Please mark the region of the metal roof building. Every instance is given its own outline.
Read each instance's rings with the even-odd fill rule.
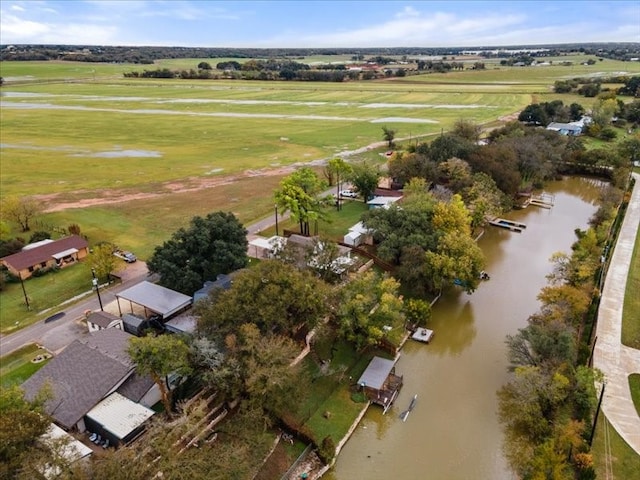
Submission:
[[[120,299],[127,300],[132,304],[134,303],[143,307],[147,318],[151,315],[148,313],[161,315],[162,319],[166,319],[179,312],[189,307],[192,303],[192,297],[183,294],[167,288],[145,281],[136,285],[117,294],[116,296],[121,317],[122,313]],[[131,305],[131,313],[133,313],[133,305]]]
[[[114,392],[98,404],[86,414],[86,423],[90,430],[96,432],[109,439],[111,444],[116,445],[122,443],[126,443],[135,438],[142,429],[144,424],[155,412],[150,409],[132,401],[117,392]]]
[[[368,387],[372,389],[379,390],[384,386],[385,382],[394,369],[395,361],[382,358],[377,356],[372,359],[367,368],[363,373],[358,382],[359,385]]]

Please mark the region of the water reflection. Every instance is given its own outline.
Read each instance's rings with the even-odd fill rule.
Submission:
[[[326,477],[331,480],[367,479],[374,480],[426,478],[430,480],[509,479],[513,477],[506,464],[502,450],[502,430],[497,417],[496,391],[508,380],[504,338],[526,324],[527,317],[538,309],[537,294],[546,283],[545,277],[551,270],[550,255],[558,250],[568,252],[575,239],[574,230],[586,228],[588,220],[596,208],[594,204],[605,183],[591,179],[571,178],[550,184],[547,191],[556,195],[556,203],[552,210],[531,207],[509,213],[508,218],[524,222],[528,226],[521,234],[490,227],[478,243],[485,253],[491,280],[482,283],[471,297],[459,290],[450,290],[435,306],[430,326],[436,333],[431,345],[408,342],[403,349],[397,368],[398,373],[404,375],[404,386],[393,408],[383,417],[379,408],[371,407],[364,420],[365,428],[358,428],[341,453],[334,471]],[[419,395],[417,405],[405,423],[397,417],[406,407],[415,393]]]
[[[460,290],[456,289],[439,299],[442,301],[436,305],[430,326],[434,331],[438,332],[430,344],[430,352],[441,356],[449,354],[456,355],[460,354],[463,350],[471,344],[477,333],[472,312],[473,308],[472,304],[468,298],[463,304],[459,298],[468,295]],[[444,308],[439,308],[440,303]]]

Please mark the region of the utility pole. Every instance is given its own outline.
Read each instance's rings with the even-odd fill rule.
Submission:
[[[28,310],[30,311],[30,306],[28,296],[25,289],[24,282],[22,277],[21,272],[17,272],[19,273],[19,277],[23,293],[26,305]]]
[[[92,285],[95,287],[101,311],[104,311],[102,302],[99,290],[99,284],[97,276],[96,278],[95,268],[91,268],[92,274]]]

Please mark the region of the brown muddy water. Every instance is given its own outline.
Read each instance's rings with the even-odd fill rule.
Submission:
[[[396,369],[398,374],[404,375],[404,386],[392,409],[383,416],[380,407],[372,406],[340,454],[335,469],[324,477],[333,480],[367,479],[484,480],[514,479],[502,453],[503,434],[497,416],[496,391],[509,380],[504,341],[506,335],[515,333],[539,307],[536,297],[547,281],[545,277],[551,270],[550,256],[557,251],[569,252],[575,238],[574,229],[587,227],[588,220],[597,208],[596,202],[604,183],[596,180],[576,177],[548,184],[546,191],[555,195],[555,206],[550,210],[534,207],[508,213],[504,217],[526,223],[528,228],[521,234],[489,226],[479,243],[487,258],[487,270],[491,277],[472,296],[457,290],[450,291],[435,306],[429,328],[436,332],[430,345],[409,341],[403,349]],[[398,416],[407,408],[416,393],[418,403],[404,423]]]

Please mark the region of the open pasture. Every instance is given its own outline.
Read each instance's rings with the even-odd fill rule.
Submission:
[[[417,82],[437,84],[446,83],[460,84],[464,90],[464,85],[489,84],[499,86],[532,86],[536,85],[550,88],[556,80],[564,80],[579,77],[601,77],[622,74],[635,75],[640,74],[640,62],[625,62],[606,59],[599,61],[594,57],[584,55],[581,59],[577,58],[561,57],[552,58],[553,64],[542,66],[528,66],[522,67],[508,66],[486,63],[486,70],[473,70],[455,71],[444,74],[427,74],[394,79],[393,83]],[[580,64],[591,58],[596,59],[596,65],[584,65]],[[573,65],[567,66],[559,65],[561,61],[573,61]],[[538,59],[542,62],[548,61],[545,57]]]
[[[460,117],[483,123],[518,110],[530,102],[531,95],[495,92],[435,92],[428,86],[418,88],[384,82],[332,84],[282,82],[188,81],[123,81],[81,82],[5,87],[2,93],[2,189],[8,194],[42,195],[56,193],[98,192],[113,189],[163,190],[161,184],[186,179],[232,175],[249,170],[265,169],[329,158],[382,140],[382,126],[393,128],[399,137],[414,137],[435,133],[448,128]]]
[[[531,102],[561,98],[551,92],[553,80],[598,71],[640,71],[640,63],[604,60],[592,66],[502,67],[495,69],[420,75],[381,81],[329,83],[124,79],[121,72],[152,66],[49,62],[1,62],[2,77],[25,76],[52,81],[28,84],[9,84],[2,87],[0,127],[2,160],[0,185],[3,195],[39,195],[48,210],[45,221],[62,227],[77,222],[93,243],[105,239],[135,251],[144,259],[177,228],[186,224],[191,217],[217,210],[234,211],[245,224],[268,214],[272,209],[272,194],[287,166],[325,159],[382,141],[382,125],[394,129],[398,139],[432,135],[448,129],[459,117],[492,126],[498,118],[517,112]],[[172,68],[222,59],[179,59],[163,65]]]

